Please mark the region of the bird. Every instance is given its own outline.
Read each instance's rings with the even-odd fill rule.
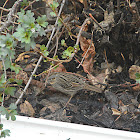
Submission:
[[[85,83],[84,79],[79,76],[76,75],[72,73],[59,72],[55,72],[53,73],[48,77],[47,82],[49,84],[55,89],[65,94],[70,95],[70,99],[68,101],[65,106],[65,108],[75,94],[78,93],[79,90],[85,89],[97,92],[98,93],[102,93],[103,91],[102,89],[96,86],[90,85],[86,83]]]

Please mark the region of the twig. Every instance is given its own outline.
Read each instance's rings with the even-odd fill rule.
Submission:
[[[98,26],[104,31],[106,31],[104,29],[98,22],[92,15],[90,12],[89,15]]]
[[[117,0],[117,10],[120,11],[120,0]]]
[[[53,58],[56,56],[58,48],[58,35],[56,38],[56,48],[54,53]],[[45,87],[47,84],[47,80],[51,72],[51,70],[49,70],[48,74],[45,81]],[[50,69],[54,66],[51,65],[49,69]],[[54,64],[54,61],[52,61],[52,64]],[[55,65],[55,67],[56,67],[56,66]]]
[[[59,26],[54,36],[55,39],[55,37],[58,33],[62,27],[63,26],[70,32],[71,32],[71,30],[69,26],[66,24],[74,18],[74,16],[72,15],[67,16],[63,21],[60,17],[60,19],[63,24],[63,25]]]
[[[2,59],[3,66],[4,70],[5,80],[7,80],[6,67],[5,66],[4,59]]]
[[[92,35],[90,43],[90,45],[87,50],[80,63],[77,67],[78,69],[80,67],[84,60],[88,52],[91,47],[93,39],[93,32],[92,30]]]
[[[8,12],[11,10],[9,9],[7,9],[3,7],[0,7],[0,11],[1,10]]]
[[[84,27],[88,20],[89,22],[90,18],[86,18],[84,22],[81,27],[81,28],[77,37],[76,45],[80,44],[79,43],[80,38],[82,31]]]
[[[50,71],[61,64],[63,63],[61,62],[60,62],[54,66],[50,67],[48,70],[44,71],[41,73],[37,75],[34,76],[39,76],[45,73],[48,73],[48,75]],[[46,81],[45,82],[45,87],[46,85]],[[48,78],[47,76],[46,80],[47,78]]]
[[[90,39],[91,37],[91,33],[85,32],[87,31],[82,31],[81,36],[86,37],[84,38]],[[72,28],[72,33],[79,33],[80,28],[76,27],[75,29],[75,26],[73,30]]]
[[[1,22],[3,11],[5,8],[4,8],[8,1],[9,0],[6,0],[1,10],[0,21],[0,25],[1,23]]]
[[[35,68],[34,69],[26,85],[23,91],[19,97],[15,104],[17,105],[18,104],[20,100],[23,96],[30,84],[33,76],[35,73],[39,65],[43,58],[43,56],[40,56],[40,57]],[[58,16],[55,23],[52,33],[46,47],[47,49],[49,47],[51,40],[53,36],[58,23],[59,17],[62,11],[63,7],[65,3],[65,0],[63,0],[61,4],[61,6],[59,11]]]
[[[82,26],[78,34],[76,44],[75,43],[76,47],[79,43],[80,37],[82,33],[82,31],[84,27],[88,20],[89,22],[90,18],[86,18],[83,24],[82,25]],[[72,52],[70,59],[68,60],[72,60],[73,56],[74,58],[75,52],[76,54],[78,50],[76,48],[73,54]]]
[[[4,59],[2,59],[3,66],[4,70],[5,80],[7,80],[7,76],[6,69],[4,61]],[[5,95],[3,91],[3,97],[1,98],[5,99],[4,98]],[[1,106],[2,105],[3,107],[4,102],[3,100]]]
[[[19,5],[23,0],[18,0],[20,1],[16,1],[10,10],[9,14],[7,16],[7,20],[0,29],[0,32],[2,32],[5,28],[9,26],[12,21],[12,17],[15,13],[15,12],[17,9]]]
[[[34,3],[37,1],[35,0],[32,2],[26,7],[23,9],[25,10],[29,7]]]

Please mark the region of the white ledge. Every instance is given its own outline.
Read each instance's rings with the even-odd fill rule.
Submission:
[[[34,118],[21,116],[16,116],[16,121],[6,120],[4,116],[2,116],[2,122],[4,126],[4,129],[9,129],[11,132],[10,137],[2,138],[2,140],[69,140],[95,140],[140,140],[140,133],[131,132],[106,128],[102,128],[98,127],[83,125],[70,123],[47,120]]]

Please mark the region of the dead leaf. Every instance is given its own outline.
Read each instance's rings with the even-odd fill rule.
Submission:
[[[129,69],[129,75],[130,79],[132,79],[136,81],[136,75],[134,74],[139,73],[140,73],[140,67],[136,65],[132,65]],[[131,88],[135,91],[140,91],[140,84],[135,85],[137,86],[135,86]]]
[[[89,59],[85,59],[83,63],[83,68],[86,73],[88,72],[86,71],[91,72],[93,72],[93,58],[92,57]]]
[[[53,1],[55,0],[42,0],[45,2],[50,5],[51,4],[53,4]]]
[[[116,72],[121,73],[123,68],[120,66],[118,66],[116,70]]]
[[[23,83],[27,84],[27,83],[29,79],[29,78],[26,72],[22,70],[16,75],[16,77],[15,78],[19,80],[23,80]],[[42,89],[42,91],[45,87],[44,83],[43,83],[40,81],[32,79],[31,84],[37,86],[37,87]]]
[[[3,68],[3,65],[1,60],[0,62],[0,70],[4,69]]]
[[[104,11],[104,20],[99,23],[100,26],[104,29],[108,30],[112,24],[113,27],[114,21],[114,13],[112,10],[109,14],[108,11],[106,11],[108,10]],[[100,30],[99,26],[94,22],[94,28],[98,30]]]
[[[33,64],[29,64],[23,69],[27,72],[32,72],[34,68]]]
[[[89,71],[87,72],[92,72],[93,71],[93,67],[94,61],[93,59],[96,53],[95,50],[94,43],[92,42],[91,44],[91,40],[88,39],[88,40],[84,37],[83,38],[81,35],[80,40],[81,49],[85,52],[81,55],[84,57],[83,68],[85,72]]]
[[[135,75],[136,73],[140,73],[140,67],[136,65],[132,65],[129,69],[129,75],[130,79],[136,80],[136,76]]]
[[[60,103],[54,103],[46,99],[42,99],[40,102],[41,105],[46,106],[42,108],[39,113],[40,113],[41,116],[43,116],[47,113],[46,110],[48,109],[53,113],[60,109],[62,107],[58,104]]]
[[[83,3],[84,0],[79,0],[79,2]]]
[[[122,113],[122,112],[116,109],[112,108],[111,109],[113,113],[112,115],[119,115],[119,117]]]
[[[32,117],[34,116],[35,112],[32,106],[29,102],[25,100],[26,101],[22,104],[20,104],[20,109],[21,111],[20,112],[28,115]]]
[[[93,85],[97,85],[95,84],[99,83],[99,80],[94,76],[90,74],[89,76],[89,74],[87,75],[89,80],[91,81]]]
[[[135,85],[137,86],[135,86],[131,88],[135,91],[140,91],[140,84]]]
[[[93,43],[92,41],[92,45],[91,43],[91,41],[89,38],[88,40],[84,37],[83,38],[81,35],[80,40],[81,49],[85,52],[81,55],[84,56],[86,57],[84,58],[88,58],[90,54],[91,55],[94,57],[96,53],[95,50],[95,48]],[[91,46],[89,49],[90,43],[91,44]],[[88,53],[87,51],[88,49]]]
[[[63,64],[59,64],[58,67],[55,68],[50,71],[52,72],[67,72]],[[56,65],[57,65],[57,64],[56,63]]]
[[[43,107],[40,111],[39,113],[41,117],[42,116],[47,113],[46,112],[47,107]]]
[[[21,53],[15,61],[16,62],[24,60],[24,58],[30,58],[30,56],[25,54],[28,52],[24,52],[22,53]]]
[[[25,71],[21,70],[16,76],[15,78],[19,80],[23,80],[24,83],[27,84],[29,78],[28,77],[27,73]]]
[[[120,99],[119,103],[119,107],[120,111],[124,114],[127,114],[128,106],[123,104],[123,103]]]
[[[113,61],[112,63],[102,62],[101,65],[101,69],[108,69],[106,68],[114,69],[115,65],[115,63]]]
[[[105,73],[101,73],[96,76],[96,77],[92,75],[88,75],[88,79],[90,79],[90,81],[91,81],[93,85],[95,85],[100,88],[104,89],[106,86],[106,85],[103,86],[102,84],[102,86],[98,83],[105,84],[107,83],[106,78],[106,77]]]

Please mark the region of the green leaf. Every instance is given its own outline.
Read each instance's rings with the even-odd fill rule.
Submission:
[[[0,102],[3,102],[3,97],[4,96],[0,95]]]
[[[8,114],[11,116],[11,120],[15,121],[14,120],[16,119],[15,115],[17,115],[17,111],[15,110],[10,110],[12,111]]]
[[[6,129],[2,131],[1,132],[0,138],[5,138],[6,136],[10,136],[10,132],[11,133],[9,129]]]
[[[27,27],[31,26],[31,24],[35,22],[35,18],[33,17],[34,15],[33,11],[32,13],[31,10],[28,10],[25,15],[25,13],[22,9],[22,11],[17,13],[19,16],[18,22],[21,22],[23,24],[24,23],[25,24],[29,26]]]
[[[16,42],[15,42],[13,37],[8,33],[7,32],[6,36],[2,35],[1,37],[0,35],[0,47],[6,47],[10,49],[12,48],[10,47],[15,47],[16,46]]]
[[[66,49],[71,53],[73,53],[74,52],[74,48],[70,46]]]
[[[56,17],[56,13],[54,12],[50,12],[50,14],[52,17]]]
[[[137,73],[135,74],[136,78],[136,83],[139,83],[140,85],[140,73]]]
[[[58,60],[58,55],[55,55],[53,58],[53,59]]]
[[[78,52],[80,50],[79,45],[75,45],[74,47]]]
[[[8,56],[7,55],[11,57],[12,58],[14,58],[14,48],[16,45],[16,43],[13,38],[8,32],[5,37],[5,35],[1,35],[0,38],[0,60],[1,58],[6,59],[4,58]]]
[[[11,78],[9,78],[8,81],[10,83],[15,82],[15,79]]]
[[[14,110],[18,108],[17,107],[14,103],[11,103],[9,107],[10,110]]]
[[[13,27],[14,26],[9,26],[8,29],[10,31],[12,31]]]
[[[46,22],[47,18],[46,15],[41,16],[43,17],[38,17],[36,20],[39,25],[45,28],[48,24],[48,22]]]
[[[21,41],[21,43],[25,43],[23,42],[27,43],[30,43],[31,39],[30,39],[32,35],[32,32],[23,28],[23,27],[20,26],[22,25],[19,25],[16,30],[18,32],[16,32],[12,35],[19,41]]]
[[[1,115],[7,115],[8,113],[7,109],[5,107],[1,106],[0,107],[0,111]]]
[[[11,118],[12,121],[15,121],[16,119],[15,115],[12,115]]]
[[[14,87],[8,87],[5,89],[5,93],[8,95],[14,96],[14,94],[16,90],[16,88]]]
[[[0,124],[0,130],[4,129],[3,128],[3,124]]]
[[[67,50],[63,51],[62,59],[63,58],[68,58],[72,55],[71,54],[68,50]]]
[[[5,75],[3,73],[0,78],[0,84],[4,84],[6,82]]]
[[[58,65],[53,68],[55,69],[59,67],[60,66]]]
[[[23,0],[23,2],[21,2],[21,5],[22,7],[30,5],[28,4],[30,3],[26,0]]]
[[[49,52],[48,52],[46,47],[44,46],[46,45],[41,45],[40,47],[41,51],[46,58],[49,54]]]
[[[44,29],[42,28],[40,28],[39,33],[40,36],[44,36],[43,35],[45,36],[46,34]]]
[[[47,51],[43,51],[43,54],[46,58],[49,54],[49,52]]]
[[[31,40],[32,32],[28,31],[23,33],[23,37],[21,41],[23,44],[23,42],[27,43],[27,44],[31,42]]]
[[[8,68],[10,68],[11,63],[10,58],[11,57],[6,57],[4,61],[6,71]]]
[[[23,83],[23,80],[14,79],[17,84],[20,85]]]
[[[55,1],[53,1],[53,4],[50,4],[50,8],[51,7],[53,11],[59,6],[59,3]]]
[[[46,45],[41,45],[40,47],[41,51],[46,51],[48,49],[44,46]]]
[[[13,72],[14,70],[17,75],[21,69],[22,71],[22,68],[21,68],[17,65],[13,63],[10,67]]]
[[[30,44],[22,43],[21,46],[22,48],[25,47],[25,51],[29,51],[31,47],[31,45]]]
[[[30,45],[32,49],[34,49],[36,45],[35,41],[32,39],[31,38],[31,42]]]
[[[136,75],[135,73],[136,79],[140,79],[140,73],[136,73]]]
[[[62,58],[68,58],[72,56],[70,55],[74,52],[74,48],[70,46],[71,47],[69,47],[64,51],[63,52]]]
[[[43,62],[48,62],[48,60],[46,59],[44,59]]]
[[[62,22],[59,18],[58,23],[59,28],[62,24]]]
[[[65,40],[63,38],[61,41],[61,45],[64,46],[66,46]]]

